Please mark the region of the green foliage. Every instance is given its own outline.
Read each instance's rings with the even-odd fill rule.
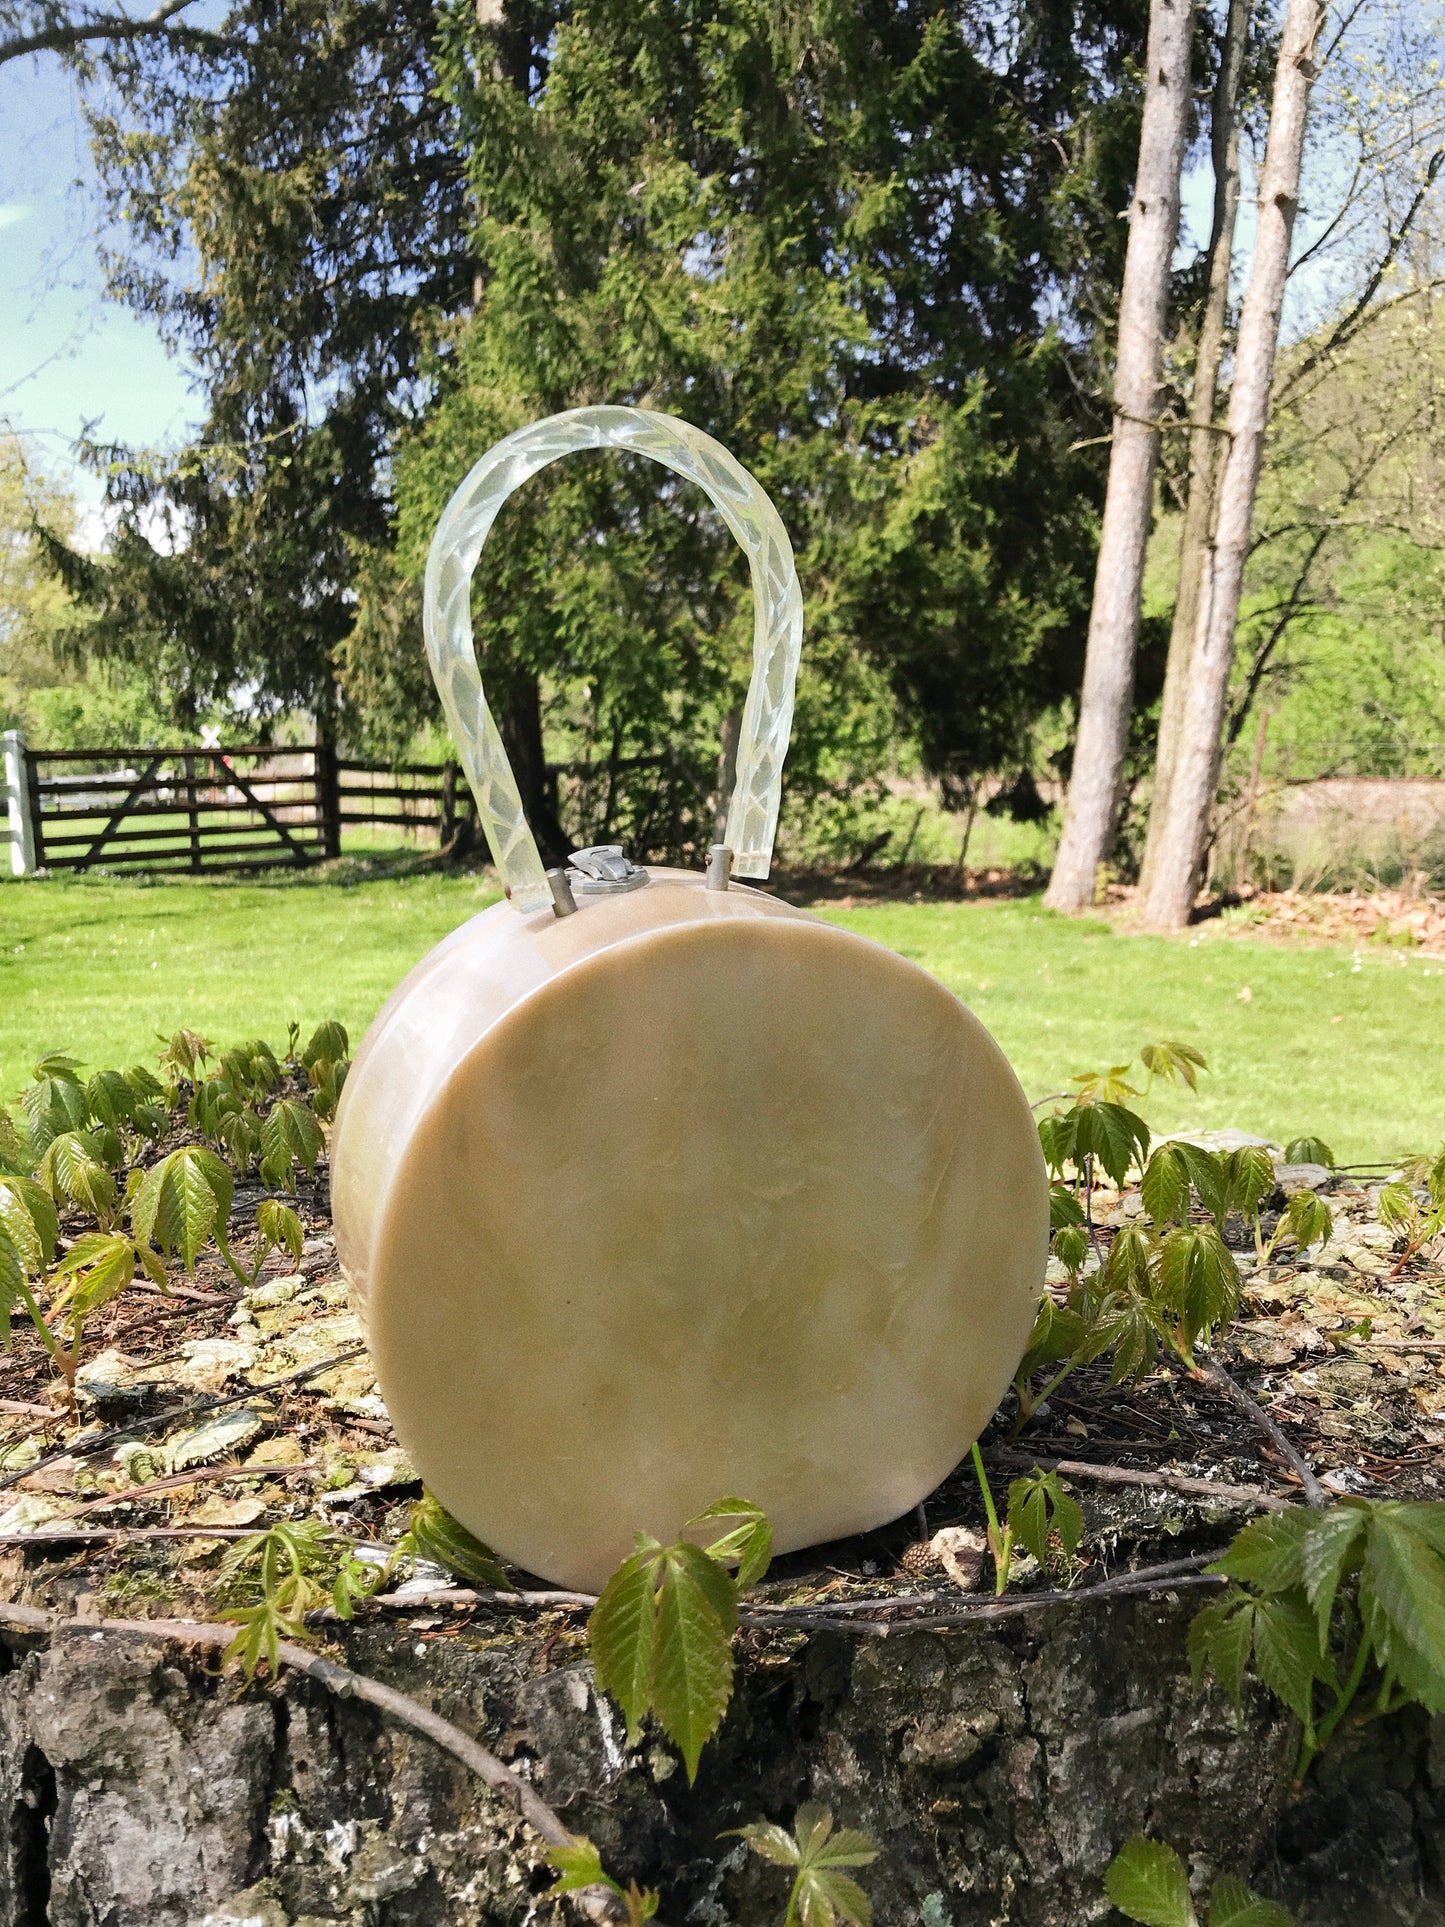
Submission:
[[[60,1051],[44,1054],[35,1065],[32,1082],[20,1095],[21,1108],[29,1126],[29,1134],[37,1153],[43,1151],[54,1138],[62,1133],[82,1131],[89,1121],[89,1109],[75,1060]]]
[[[1104,1886],[1109,1899],[1124,1915],[1146,1927],[1199,1927],[1184,1862],[1171,1847],[1143,1836],[1134,1836],[1124,1844],[1105,1873]],[[1233,1874],[1222,1874],[1215,1881],[1209,1901],[1208,1927],[1293,1927],[1293,1917],[1276,1903],[1255,1894]]]
[[[1056,1573],[1069,1571],[1084,1536],[1084,1515],[1056,1472],[1035,1470],[1030,1474],[1009,1484],[1007,1523],[1014,1543],[1021,1545],[1046,1569]]]
[[[841,1870],[869,1865],[877,1858],[879,1849],[867,1835],[855,1829],[835,1830],[831,1811],[809,1802],[798,1809],[791,1834],[775,1823],[757,1822],[734,1830],[757,1854],[773,1863],[794,1870],[784,1927],[834,1927],[839,1920],[851,1927],[871,1927],[871,1905],[859,1884]]]
[[[691,1781],[703,1746],[719,1724],[731,1696],[733,1676],[732,1640],[743,1573],[755,1581],[765,1569],[772,1536],[761,1513],[747,1501],[725,1499],[687,1523],[691,1526],[734,1520],[736,1525],[705,1549],[684,1538],[666,1547],[647,1535],[639,1535],[635,1552],[608,1581],[589,1620],[589,1640],[599,1683],[618,1702],[627,1720],[630,1743],[650,1711],[681,1752]],[[738,1565],[737,1579],[725,1570],[725,1563]]]
[[[1300,1719],[1303,1729],[1299,1774],[1329,1739],[1354,1700],[1369,1665],[1378,1672],[1377,1712],[1413,1699],[1433,1713],[1445,1712],[1445,1503],[1350,1500],[1333,1507],[1268,1515],[1243,1528],[1214,1568],[1231,1581],[1228,1591],[1197,1614],[1190,1631],[1190,1652],[1196,1680],[1210,1670],[1237,1702],[1251,1656],[1258,1676]],[[1351,1654],[1340,1674],[1335,1650]],[[1330,1696],[1321,1710],[1318,1688]]]
[[[1158,1077],[1169,1083],[1186,1085],[1191,1091],[1197,1089],[1198,1071],[1207,1069],[1206,1059],[1195,1047],[1178,1041],[1166,1041],[1143,1046],[1139,1055],[1151,1081]]]
[[[1138,1835],[1125,1843],[1105,1874],[1104,1887],[1109,1898],[1120,1911],[1147,1927],[1197,1927],[1186,1871],[1178,1855],[1167,1845]]]
[[[1241,1288],[1238,1271],[1231,1253],[1213,1227],[1177,1226],[1165,1235],[1158,1248],[1152,1270],[1157,1302],[1176,1316],[1178,1349],[1187,1362],[1192,1360],[1192,1348],[1201,1336],[1232,1317],[1237,1307]]]
[[[131,1222],[137,1238],[180,1257],[184,1269],[190,1273],[205,1242],[214,1238],[225,1254],[227,1229],[234,1186],[230,1171],[216,1155],[199,1147],[182,1147],[148,1170],[131,1205]]]
[[[181,1080],[196,1081],[198,1068],[207,1060],[212,1048],[210,1041],[199,1034],[186,1028],[179,1028],[167,1039],[160,1035],[163,1048],[157,1059],[171,1087]]]
[[[1312,1245],[1326,1243],[1333,1232],[1333,1218],[1328,1205],[1311,1190],[1293,1194],[1288,1200],[1285,1211],[1281,1215],[1266,1252],[1267,1257],[1284,1237],[1292,1238],[1301,1254]]]
[[[1285,1162],[1289,1164],[1318,1164],[1332,1169],[1337,1161],[1330,1147],[1322,1138],[1306,1135],[1288,1141],[1285,1151]]]
[[[516,1590],[514,1583],[496,1555],[449,1514],[429,1491],[413,1505],[402,1547],[406,1554],[438,1564],[470,1585],[503,1592]]]
[[[106,1226],[112,1221],[118,1202],[118,1192],[112,1173],[96,1154],[97,1142],[92,1135],[77,1131],[67,1131],[51,1139],[37,1166],[36,1175],[57,1202],[73,1204],[95,1216]]]
[[[239,1630],[224,1652],[223,1663],[237,1662],[249,1682],[264,1661],[273,1675],[279,1670],[281,1640],[302,1641],[306,1638],[305,1615],[329,1604],[343,1620],[352,1618],[355,1604],[377,1590],[387,1570],[357,1560],[346,1541],[317,1522],[278,1521],[263,1531],[237,1541],[222,1561],[217,1579],[224,1590],[253,1575],[259,1597],[251,1604],[230,1610],[223,1617],[238,1624]]]
[[[269,1198],[261,1200],[257,1210],[257,1238],[254,1261],[250,1276],[253,1283],[271,1252],[285,1248],[295,1265],[300,1265],[304,1243],[303,1226],[294,1211],[277,1199]]]
[[[559,1878],[549,1892],[558,1895],[600,1887],[610,1891],[626,1909],[626,1927],[640,1927],[656,1913],[660,1899],[656,1893],[641,1890],[634,1881],[625,1889],[605,1871],[597,1848],[588,1838],[576,1837],[567,1845],[549,1847],[546,1851],[547,1860],[558,1872]]]
[[[298,1164],[310,1174],[314,1174],[316,1164],[324,1149],[324,1140],[313,1111],[299,1100],[282,1097],[275,1101],[261,1122],[260,1130],[262,1151],[261,1174],[267,1183],[276,1188],[289,1189],[293,1188],[295,1168]]]

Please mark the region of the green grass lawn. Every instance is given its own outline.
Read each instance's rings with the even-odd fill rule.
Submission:
[[[1287,947],[1210,928],[1191,940],[1124,935],[1098,920],[1063,921],[1027,901],[827,908],[825,915],[912,958],[956,992],[994,1032],[1033,1099],[1061,1089],[1074,1072],[1131,1059],[1145,1041],[1172,1037],[1198,1045],[1211,1064],[1198,1096],[1156,1091],[1149,1113],[1156,1128],[1231,1124],[1275,1136],[1320,1133],[1345,1160],[1382,1158],[1445,1139],[1445,964],[1391,950]],[[494,898],[486,878],[438,873],[401,858],[249,880],[64,878],[0,885],[0,1095],[13,1095],[41,1050],[65,1048],[94,1068],[153,1058],[155,1034],[186,1024],[224,1043],[260,1034],[282,1043],[287,1021],[339,1016],[357,1038],[397,980],[442,936]]]

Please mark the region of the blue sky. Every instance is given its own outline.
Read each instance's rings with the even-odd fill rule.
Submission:
[[[200,413],[184,361],[168,355],[154,326],[104,297],[97,251],[100,215],[89,151],[71,80],[57,61],[46,59],[0,66],[0,420],[21,434],[38,467],[71,486],[86,513],[82,532],[91,542],[101,539],[100,482],[77,464],[73,444],[86,428],[102,439],[146,447],[179,442]],[[1186,178],[1181,242],[1198,246],[1207,238],[1212,182],[1207,163],[1192,168]],[[1253,223],[1247,196],[1237,239],[1237,259],[1247,252]],[[1292,289],[1295,302],[1307,291]]]
[[[76,468],[72,445],[88,422],[105,439],[146,445],[180,438],[196,412],[183,363],[167,355],[153,326],[105,298],[97,253],[99,214],[87,141],[70,80],[57,62],[48,59],[0,66],[0,418],[21,433],[38,467],[72,484],[82,503],[93,508],[101,496],[100,482]],[[87,517],[87,533],[100,533]]]

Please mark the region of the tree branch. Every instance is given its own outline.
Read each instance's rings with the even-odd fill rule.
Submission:
[[[377,1708],[395,1722],[421,1735],[462,1763],[495,1792],[500,1793],[541,1839],[551,1846],[568,1846],[575,1840],[558,1815],[531,1786],[488,1749],[428,1707],[409,1696],[288,1640],[277,1643],[282,1663],[318,1682],[338,1698],[358,1700]],[[235,1640],[236,1626],[179,1620],[79,1620],[40,1608],[0,1601],[0,1623],[54,1637],[77,1631],[87,1637],[100,1633],[137,1641],[168,1640],[212,1651],[225,1649]],[[625,1918],[613,1897],[594,1887],[574,1896],[589,1919],[601,1923]]]
[[[38,52],[72,52],[85,42],[100,40],[126,42],[165,33],[171,20],[194,0],[164,0],[164,4],[148,15],[137,19],[120,14],[95,16],[82,21],[60,21],[27,35],[0,41],[0,64]]]

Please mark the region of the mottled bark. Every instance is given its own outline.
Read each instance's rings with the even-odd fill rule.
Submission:
[[[785,1878],[724,1831],[760,1817],[786,1821],[811,1797],[880,1842],[882,1857],[864,1873],[879,1927],[1087,1927],[1111,1919],[1101,1875],[1123,1840],[1137,1831],[1171,1842],[1202,1877],[1233,1869],[1294,1908],[1301,1927],[1434,1927],[1445,1915],[1445,1724],[1413,1710],[1338,1735],[1298,1796],[1289,1790],[1298,1732],[1275,1700],[1250,1684],[1239,1717],[1218,1687],[1191,1688],[1184,1635],[1198,1598],[1072,1605],[1007,1630],[855,1641],[824,1633],[744,1658],[735,1701],[691,1788],[674,1755],[649,1731],[635,1750],[566,1633],[492,1619],[430,1640],[440,1615],[343,1632],[349,1664],[422,1699],[508,1758],[621,1875],[659,1888],[672,1927],[777,1927],[785,1908]],[[430,1742],[300,1677],[246,1690],[175,1649],[95,1639],[83,1629],[51,1642],[7,1634],[0,1660],[0,1927],[516,1927],[577,1917],[547,1904],[537,1842],[506,1805]]]
[[[1111,850],[1121,792],[1133,693],[1144,561],[1151,518],[1169,269],[1178,229],[1181,170],[1189,106],[1193,0],[1152,0],[1146,60],[1146,90],[1119,317],[1111,453],[1080,704],[1077,737],[1061,842],[1045,901],[1053,908],[1072,912],[1093,903],[1099,866]]]
[[[1146,895],[1157,869],[1159,835],[1176,759],[1188,673],[1198,616],[1199,595],[1213,523],[1218,478],[1222,467],[1223,439],[1215,424],[1240,188],[1238,128],[1238,95],[1250,13],[1250,0],[1230,0],[1211,110],[1211,147],[1214,175],[1213,211],[1206,261],[1205,294],[1198,335],[1190,408],[1191,424],[1186,504],[1181,536],[1178,587],[1172,622],[1152,784],[1151,809],[1140,883]]]
[[[1174,775],[1159,831],[1155,875],[1141,907],[1146,928],[1182,928],[1192,908],[1219,774],[1222,732],[1236,628],[1261,463],[1299,185],[1310,87],[1315,74],[1315,45],[1326,11],[1320,0],[1290,0],[1276,71],[1267,148],[1259,186],[1256,242],[1240,322],[1228,419],[1229,442],[1220,479],[1214,537],[1207,553]]]

